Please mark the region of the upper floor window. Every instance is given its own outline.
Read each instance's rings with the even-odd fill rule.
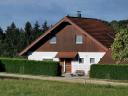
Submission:
[[[90,63],[93,64],[95,63],[95,58],[90,58]]]
[[[56,36],[55,36],[50,39],[50,44],[56,44]]]
[[[77,35],[76,38],[76,44],[83,44],[83,39],[82,35]]]

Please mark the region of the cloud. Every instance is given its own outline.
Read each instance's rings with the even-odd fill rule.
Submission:
[[[122,19],[126,19],[128,15],[128,14],[126,11],[126,10],[128,7],[128,0],[1,0],[0,5],[0,21],[1,26],[7,26],[8,23],[13,21],[18,22],[16,23],[20,25],[18,26],[24,25],[22,24],[28,20],[33,22],[37,20],[38,20],[41,22],[45,21],[43,20],[48,20],[49,23],[55,23],[60,19],[64,17],[65,15],[69,14],[75,16],[77,10],[81,10],[83,15],[83,16],[87,17],[98,18],[107,20]]]

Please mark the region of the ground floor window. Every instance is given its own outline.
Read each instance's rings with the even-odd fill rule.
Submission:
[[[81,63],[79,64],[84,63],[84,58],[79,58],[79,63]]]
[[[95,63],[95,58],[90,58],[90,63],[93,64]]]
[[[43,61],[53,61],[53,59],[43,59]]]

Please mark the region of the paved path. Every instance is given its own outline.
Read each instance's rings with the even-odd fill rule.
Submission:
[[[45,80],[56,81],[65,82],[76,83],[87,84],[85,83],[96,84],[109,85],[116,86],[120,85],[121,86],[128,86],[128,83],[124,83],[114,82],[104,80],[94,79],[90,79],[83,77],[55,77],[41,76],[37,76],[27,75],[13,74],[4,73],[0,73],[0,78],[4,78],[15,79],[28,79],[41,80]]]

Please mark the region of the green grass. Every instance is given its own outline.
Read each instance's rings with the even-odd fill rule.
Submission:
[[[0,96],[128,96],[128,87],[120,87],[122,86],[115,87],[108,85],[109,86],[87,84],[80,84],[66,83],[50,81],[31,80],[7,80],[3,79],[5,80],[0,80]]]

